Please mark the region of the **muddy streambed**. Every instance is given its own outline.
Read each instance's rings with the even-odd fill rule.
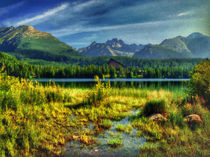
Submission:
[[[114,156],[121,156],[132,157],[138,156],[140,147],[144,145],[146,141],[147,140],[143,137],[139,137],[137,134],[137,130],[133,128],[130,129],[129,133],[127,132],[123,132],[117,131],[116,127],[120,125],[127,126],[131,126],[131,121],[130,123],[129,117],[135,115],[137,114],[137,111],[131,111],[129,115],[131,115],[119,121],[112,121],[112,125],[110,129],[104,130],[100,133],[97,135],[93,135],[96,140],[98,144],[97,144],[86,146],[78,141],[77,140],[69,142],[66,146],[63,154],[64,154],[65,157],[80,157],[95,156],[99,157]],[[122,144],[121,145],[116,147],[112,147],[109,145],[109,141],[116,137],[119,138]],[[84,129],[94,130],[94,125],[93,123],[89,123],[88,125],[83,128]],[[75,118],[74,115],[71,119]]]

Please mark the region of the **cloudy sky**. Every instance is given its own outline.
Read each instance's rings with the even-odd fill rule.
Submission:
[[[186,36],[193,32],[200,32],[210,36],[209,25],[209,18],[210,0],[1,0],[0,7],[0,27],[7,26],[17,26],[26,24],[34,26],[36,29],[51,33],[59,39],[76,48],[87,46],[93,41],[102,42],[115,37],[122,39],[128,43],[146,44],[149,43],[157,43],[166,38],[174,37],[180,35]]]

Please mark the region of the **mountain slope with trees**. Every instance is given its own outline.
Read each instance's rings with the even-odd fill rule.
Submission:
[[[82,55],[75,50],[75,49],[54,37],[50,34],[49,33],[41,32],[37,30],[33,27],[28,25],[23,25],[16,28],[14,27],[6,27],[0,28],[0,51],[8,52],[18,57],[24,57],[38,59],[50,60],[57,61],[64,61],[68,59],[69,57],[74,56],[80,56]]]

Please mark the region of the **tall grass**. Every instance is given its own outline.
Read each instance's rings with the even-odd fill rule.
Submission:
[[[109,96],[111,87],[110,84],[110,82],[106,83],[102,83],[102,82],[97,75],[96,77],[95,75],[95,80],[97,83],[95,87],[87,94],[87,98],[84,101],[85,106],[87,104],[91,106],[93,105],[94,106],[99,106],[101,101],[105,99],[105,98]]]
[[[62,89],[52,86],[44,87],[35,82],[31,82],[22,78],[21,82],[17,78],[8,76],[4,73],[0,73],[0,139],[0,156],[33,156],[31,155],[37,156],[37,152],[45,149],[44,153],[48,154],[58,154],[60,153],[55,147],[59,148],[62,143],[64,144],[65,140],[64,140],[70,132],[66,130],[66,125],[69,126],[72,124],[67,120],[71,113],[65,109],[64,105],[60,105],[54,104],[60,102],[68,102],[72,98]],[[59,131],[58,128],[58,122],[63,125],[59,125]],[[51,145],[52,142],[54,146]],[[58,135],[57,137],[54,135]]]
[[[151,100],[147,102],[146,103],[142,111],[142,114],[146,116],[147,116],[157,113],[163,114],[167,112],[167,108],[165,100],[161,99],[162,100]]]
[[[120,125],[116,126],[116,130],[128,133],[132,132],[132,128],[137,129],[140,137],[144,136],[148,142],[152,141],[157,143],[150,146],[145,145],[140,151],[145,156],[149,155],[170,156],[209,156],[209,129],[209,110],[200,105],[196,102],[195,104],[182,100],[186,98],[178,93],[167,92],[162,90],[158,91],[151,91],[139,89],[112,89],[109,85],[104,83],[99,80],[93,89],[66,89],[57,87],[55,84],[50,84],[44,87],[35,82],[31,82],[22,78],[21,83],[19,79],[0,73],[0,156],[59,156],[66,142],[73,139],[78,140],[86,145],[95,143],[92,136],[105,129],[109,129],[112,124],[112,120],[116,121],[124,118],[130,116],[132,110],[139,110],[142,116],[134,115],[130,119],[132,126]],[[193,130],[186,125],[183,119],[188,115],[194,113],[199,114],[204,122],[204,125],[196,130]],[[163,125],[155,121],[150,120],[146,117],[155,113],[160,113],[164,115],[167,120]],[[108,145],[112,147],[116,147],[123,144],[123,138],[108,139]],[[82,130],[82,127],[87,126],[90,122],[94,124],[94,128]],[[72,106],[79,103],[83,104],[78,108],[66,108],[65,105]],[[68,118],[72,115],[72,121]]]
[[[180,113],[175,112],[171,112],[169,116],[170,123],[171,123],[174,129],[177,124],[180,128],[184,128],[186,125],[185,121],[184,123],[184,118],[182,114]]]

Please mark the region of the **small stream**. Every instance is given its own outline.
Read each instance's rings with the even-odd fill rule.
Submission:
[[[120,124],[128,126],[129,125],[131,125],[131,122],[129,121],[129,117],[126,117],[120,121],[113,121],[112,123],[112,127],[108,130],[106,130],[101,133],[97,136],[94,138],[96,138],[98,143],[100,143],[99,145],[95,145],[85,146],[78,141],[72,141],[67,144],[65,150],[64,156],[67,157],[87,157],[91,156],[102,157],[115,156],[130,157],[134,157],[138,156],[138,154],[140,147],[144,145],[146,141],[145,137],[140,137],[136,136],[137,129],[132,129],[131,133],[119,132],[116,130],[116,126]],[[116,148],[112,148],[107,144],[109,140],[113,138],[113,133],[115,138],[116,137],[120,137],[122,140],[122,145]],[[87,127],[87,128],[92,129],[94,129],[94,126],[91,122]],[[136,115],[138,111],[131,111],[131,115]]]

